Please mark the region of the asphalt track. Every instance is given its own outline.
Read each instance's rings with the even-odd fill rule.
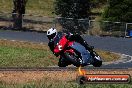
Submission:
[[[126,58],[120,62],[119,62],[108,64],[103,65],[101,68],[132,68],[132,56],[131,58],[132,54],[132,38],[120,38],[110,37],[106,37],[90,36],[84,35],[83,37],[89,44],[94,46],[95,48],[105,50],[114,52],[128,55],[127,57],[129,58]],[[35,42],[40,43],[47,43],[48,41],[47,36],[46,38],[46,33],[31,32],[27,32],[13,31],[8,31],[10,30],[5,31],[1,30],[0,33],[0,39],[18,40],[23,41]]]

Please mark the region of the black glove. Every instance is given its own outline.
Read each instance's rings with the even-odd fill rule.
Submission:
[[[59,55],[60,54],[53,53],[57,58]]]

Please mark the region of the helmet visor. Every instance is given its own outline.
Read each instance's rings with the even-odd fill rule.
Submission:
[[[56,33],[52,33],[54,34],[48,35],[47,36],[49,40],[53,39],[56,35]]]

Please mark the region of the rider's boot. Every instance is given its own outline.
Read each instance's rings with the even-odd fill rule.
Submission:
[[[92,57],[91,61],[90,65],[91,64],[95,67],[100,67],[102,65],[102,61],[97,53],[93,50],[94,48],[94,47],[87,44],[87,42],[82,39],[81,40],[82,42],[81,43],[90,53]]]
[[[96,59],[100,61],[101,61],[101,60],[98,54],[93,50],[94,48],[95,47],[88,45],[84,40],[84,42],[85,46],[84,44],[85,47],[90,53],[93,59]],[[95,60],[93,60],[93,61],[94,61]]]
[[[93,51],[94,47],[89,45],[88,45],[86,41],[85,40],[83,44],[85,48],[89,51],[93,58],[95,55],[93,52],[95,51]]]

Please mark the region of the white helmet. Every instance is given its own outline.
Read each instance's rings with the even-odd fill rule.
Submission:
[[[54,28],[50,28],[47,32],[47,36],[49,40],[53,39],[57,34],[57,30]]]

